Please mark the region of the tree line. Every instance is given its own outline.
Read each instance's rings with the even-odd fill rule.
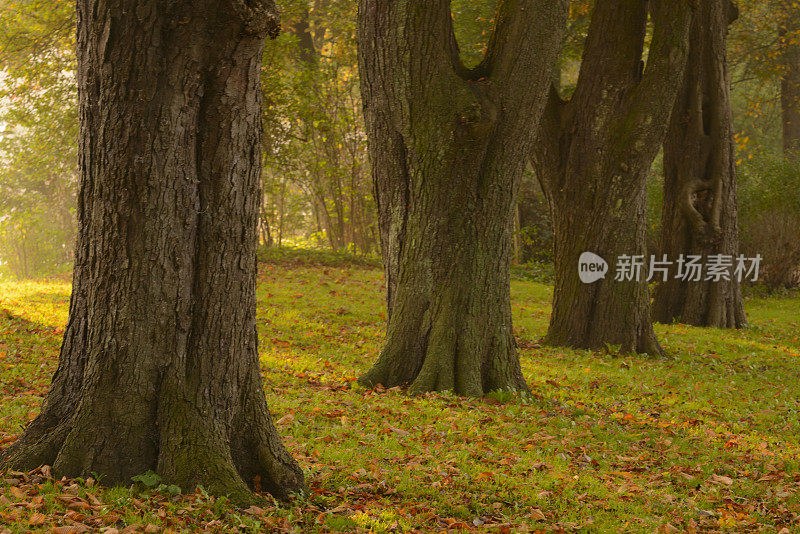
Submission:
[[[282,3],[283,33],[266,45],[262,81],[264,87],[263,196],[259,226],[260,243],[264,246],[312,246],[371,255],[379,254],[380,235],[369,165],[356,51],[356,3],[340,0],[289,0]],[[27,278],[67,271],[73,260],[77,174],[77,129],[74,36],[75,15],[71,2],[8,2],[0,8],[0,63],[3,69],[1,124],[5,132],[0,147],[3,171],[0,175],[0,271]],[[800,258],[800,249],[791,245],[799,230],[793,222],[800,208],[796,202],[781,201],[797,179],[796,170],[779,154],[783,145],[788,155],[799,134],[791,128],[799,123],[792,88],[797,86],[797,26],[796,6],[771,0],[745,0],[738,2],[738,18],[730,26],[726,44],[730,77],[736,162],[740,176],[742,246],[749,252],[768,249],[766,280],[773,287],[795,285],[798,281],[793,268]],[[553,262],[553,223],[546,198],[532,165],[527,165],[516,200],[512,260]],[[461,59],[469,68],[477,65],[488,42],[497,1],[452,1],[450,6]],[[571,0],[554,79],[562,98],[575,91],[593,1]],[[648,180],[648,250],[659,251],[664,173],[662,150],[656,158]],[[782,190],[767,206],[761,192]]]

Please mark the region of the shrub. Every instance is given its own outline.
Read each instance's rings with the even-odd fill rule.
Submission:
[[[770,288],[795,287],[800,283],[800,164],[782,156],[762,155],[739,166],[739,204],[741,252],[750,258],[759,253],[762,257],[762,278]]]

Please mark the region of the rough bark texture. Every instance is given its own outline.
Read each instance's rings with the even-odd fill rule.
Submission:
[[[284,448],[270,418],[260,376],[255,319],[256,244],[260,190],[260,61],[264,37],[279,28],[273,2],[246,2],[242,0],[179,2],[78,0],[78,66],[81,182],[78,206],[79,231],[69,317],[57,369],[40,414],[4,454],[8,465],[24,469],[52,463],[54,472],[72,476],[104,475],[104,483],[127,483],[132,476],[154,469],[165,481],[189,489],[198,484],[243,503],[252,498],[248,487],[259,486],[279,496],[303,487],[302,471]]]
[[[688,62],[683,86],[676,101],[664,146],[664,170],[665,174],[660,255],[665,253],[670,261],[676,261],[681,254],[702,256],[704,265],[709,263],[709,256],[719,254],[735,256],[739,249],[735,161],[729,75],[726,54],[726,38],[728,26],[737,16],[736,7],[728,0],[709,0],[700,3],[692,24]],[[734,328],[746,326],[741,287],[731,268],[729,281],[685,281],[677,278],[677,265],[673,264],[668,274],[668,280],[659,284],[654,301],[654,319],[666,323],[676,321],[699,326]]]
[[[781,29],[781,37],[786,40],[783,56],[783,66],[781,80],[781,102],[783,133],[783,149],[786,154],[800,158],[800,9],[796,4],[792,5],[787,4]]]
[[[386,344],[374,367],[361,378],[362,385],[410,385],[413,391],[451,390],[464,395],[479,395],[495,389],[525,389],[512,330],[508,264],[512,246],[510,227],[515,195],[543,105],[546,88],[559,48],[567,11],[564,0],[501,1],[497,9],[496,26],[483,62],[470,71],[460,61],[448,0],[410,0],[406,2],[359,1],[359,59],[365,115],[387,281],[389,320]]]
[[[569,101],[563,101],[552,87],[531,159],[551,208],[555,239],[555,288],[553,308],[547,339],[550,344],[592,349],[619,344],[622,350],[658,354],[662,352],[652,329],[646,272],[639,281],[614,281],[616,263],[620,255],[644,255],[646,230],[645,208],[647,175],[664,135],[685,64],[691,10],[689,1],[652,0],[649,4],[655,29],[645,70],[642,59],[649,3],[638,0],[598,0],[594,6],[576,90]],[[606,277],[592,284],[583,284],[578,277],[579,256],[584,252],[596,253],[608,262],[610,270]]]

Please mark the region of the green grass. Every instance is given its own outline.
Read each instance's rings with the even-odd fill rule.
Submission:
[[[288,267],[308,266],[353,267],[380,268],[382,263],[377,255],[354,254],[350,252],[336,251],[325,249],[313,249],[288,246],[280,247],[260,247],[258,251],[258,258],[260,262]]]
[[[739,332],[671,325],[655,327],[671,357],[663,359],[541,347],[539,340],[546,332],[552,288],[529,280],[512,283],[516,332],[530,397],[500,391],[479,400],[440,394],[412,397],[399,390],[363,390],[353,381],[377,356],[384,334],[384,283],[379,269],[275,264],[261,265],[258,322],[265,390],[284,442],[306,471],[312,493],[291,503],[242,512],[200,492],[178,496],[135,488],[102,489],[86,482],[22,481],[20,475],[6,475],[0,506],[0,520],[13,532],[44,532],[75,521],[75,509],[55,497],[69,493],[94,495],[98,503],[78,520],[91,526],[136,524],[169,531],[250,532],[383,532],[469,530],[502,532],[531,531],[640,532],[797,530],[800,513],[800,371],[800,298],[749,299],[745,305],[753,328]],[[69,285],[62,282],[0,283],[0,440],[9,442],[36,412],[55,366],[69,299]],[[17,501],[30,503],[43,494],[41,505],[14,506]],[[43,524],[29,525],[31,516],[43,513]]]

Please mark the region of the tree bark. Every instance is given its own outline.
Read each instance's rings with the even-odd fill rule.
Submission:
[[[284,448],[269,415],[259,370],[255,315],[257,225],[260,199],[260,68],[263,39],[278,32],[276,9],[271,0],[250,3],[239,0],[182,2],[78,0],[78,72],[80,123],[80,188],[78,204],[79,231],[70,310],[58,366],[40,414],[4,454],[7,464],[22,469],[51,463],[55,473],[71,476],[103,475],[104,484],[127,483],[135,475],[154,469],[165,481],[189,490],[199,484],[240,504],[253,500],[248,487],[261,487],[280,497],[304,487],[302,471]]]
[[[730,0],[710,0],[700,3],[692,24],[688,62],[683,85],[676,101],[664,146],[664,194],[662,218],[661,253],[674,263],[682,255],[701,255],[703,264],[709,264],[709,256],[722,254],[734,257],[739,249],[735,159],[729,74],[726,53],[726,38],[728,27],[737,17],[737,9]],[[676,321],[699,326],[739,328],[747,325],[740,284],[731,267],[728,280],[685,281],[678,277],[677,264],[671,263],[667,280],[660,283],[655,293],[654,306],[654,320],[666,323]]]
[[[566,15],[566,2],[561,0],[503,1],[498,6],[496,26],[483,62],[471,71],[461,65],[448,0],[412,0],[404,3],[361,0],[358,25],[361,84],[386,277],[389,322],[385,345],[374,367],[359,379],[363,385],[410,385],[412,391],[451,390],[463,395],[480,395],[495,389],[526,389],[513,336],[510,302],[509,259],[512,247],[510,224],[518,183],[543,105],[546,87],[558,53]]]
[[[555,293],[547,340],[550,344],[590,349],[619,344],[621,351],[655,354],[663,353],[652,329],[646,272],[637,280],[615,281],[615,265],[622,256],[645,255],[646,221],[646,179],[665,132],[673,102],[679,88],[686,57],[691,10],[689,1],[654,0],[649,3],[655,30],[645,71],[642,59],[649,4],[638,0],[598,0],[594,7],[576,89],[570,101],[562,101],[556,89],[552,87],[532,156],[533,163],[551,208],[555,240]],[[593,252],[608,261],[610,271],[605,278],[588,285],[581,282],[578,275],[579,258],[583,252]]]

